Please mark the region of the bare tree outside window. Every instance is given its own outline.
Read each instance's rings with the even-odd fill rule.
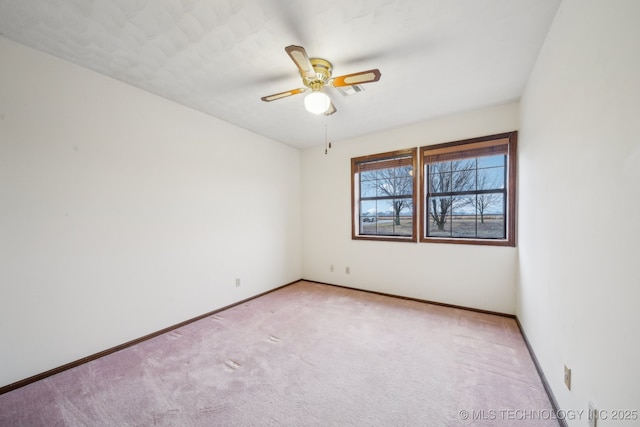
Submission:
[[[502,204],[503,198],[501,194],[493,193],[481,193],[474,196],[471,196],[466,199],[467,204],[475,208],[476,212],[480,215],[480,223],[484,225],[485,219],[485,213],[491,211],[491,209],[497,207]],[[500,188],[499,180],[493,175],[492,175],[486,170],[482,170],[478,170],[477,183],[478,190],[479,189]]]
[[[454,210],[470,203],[466,198],[453,197],[452,193],[468,190],[475,186],[475,169],[473,160],[466,160],[464,161],[452,161],[436,163],[429,165],[429,191],[433,194],[441,194],[441,197],[432,197],[429,214],[438,230],[444,230],[447,220]]]
[[[377,178],[374,182],[379,195],[382,194],[393,198],[392,202],[394,213],[394,224],[400,226],[401,211],[412,208],[412,201],[411,196],[413,192],[413,187],[412,168],[407,166],[387,169],[377,170]]]

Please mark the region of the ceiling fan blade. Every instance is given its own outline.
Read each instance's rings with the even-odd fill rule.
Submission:
[[[290,45],[285,48],[286,51],[298,68],[303,76],[307,78],[312,80],[316,78],[316,73],[304,48],[300,46]]]
[[[323,114],[326,116],[328,116],[334,114],[337,110],[333,102],[330,102],[330,104],[329,109]]]
[[[351,74],[336,77],[331,80],[330,84],[335,87],[339,87],[366,83],[375,82],[379,80],[381,76],[381,72],[377,69],[369,70]]]
[[[269,102],[273,101],[290,96],[302,93],[308,90],[307,88],[298,88],[300,89],[296,89],[283,92],[267,96],[261,98],[262,101]]]

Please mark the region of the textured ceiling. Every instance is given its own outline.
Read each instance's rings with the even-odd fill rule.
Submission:
[[[321,1],[291,0],[0,0],[0,35],[209,114],[246,129],[296,147],[306,147],[325,143],[325,128],[334,142],[439,116],[518,100],[561,0],[327,0]],[[262,96],[302,87],[300,75],[283,48],[291,44],[303,45],[311,57],[321,57],[333,62],[335,76],[379,67],[382,74],[381,81],[361,86],[366,90],[346,97],[333,88],[327,89],[338,111],[328,118],[309,114],[303,107],[304,95],[297,95],[267,103],[260,100]]]

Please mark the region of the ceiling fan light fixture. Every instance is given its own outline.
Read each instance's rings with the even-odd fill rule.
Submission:
[[[285,50],[297,67],[302,78],[303,87],[262,97],[262,101],[269,102],[302,93],[307,93],[304,102],[306,110],[316,115],[322,114],[329,116],[336,113],[337,109],[327,94],[323,92],[323,87],[334,87],[344,95],[348,95],[362,91],[360,84],[376,82],[380,79],[381,74],[378,69],[373,69],[336,77],[332,77],[333,66],[328,60],[320,58],[309,58],[303,46],[289,45]]]
[[[330,107],[331,102],[329,96],[321,91],[314,90],[306,96],[304,101],[306,110],[313,114],[319,115],[324,113],[328,111]]]

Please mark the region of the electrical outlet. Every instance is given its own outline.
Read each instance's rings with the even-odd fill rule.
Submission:
[[[564,368],[564,382],[566,386],[570,391],[571,389],[571,369],[569,368],[565,365]]]
[[[588,426],[591,427],[597,427],[597,417],[598,413],[593,402],[589,402],[588,405]]]
[[[345,272],[346,274],[350,274],[350,267],[348,266],[346,267],[345,268]]]
[[[240,287],[241,285],[241,280],[240,278],[236,278],[235,281],[235,285],[236,287]]]

